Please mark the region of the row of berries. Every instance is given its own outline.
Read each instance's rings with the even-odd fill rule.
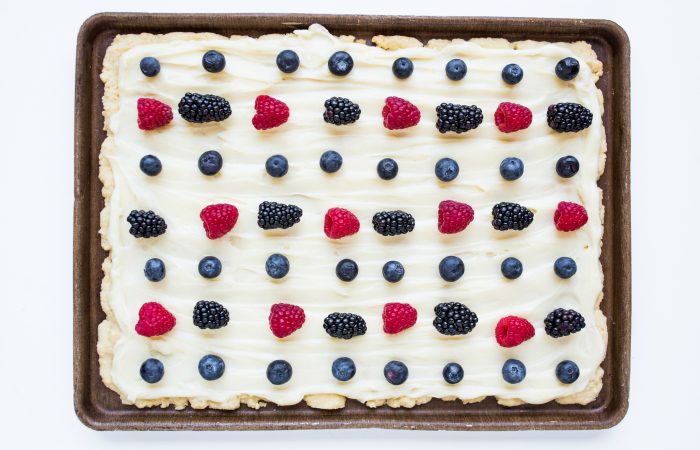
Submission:
[[[232,113],[229,101],[216,95],[188,93],[179,101],[178,111],[182,118],[191,123],[219,122],[228,118]],[[442,103],[436,107],[437,118],[436,127],[440,133],[454,132],[461,133],[477,128],[483,121],[483,113],[479,107],[449,103]],[[556,132],[578,132],[591,126],[593,116],[590,110],[577,103],[557,103],[549,106],[547,110],[547,123]],[[382,113],[384,127],[391,130],[410,128],[418,124],[421,117],[420,109],[409,101],[398,97],[391,96],[386,98]],[[260,131],[277,127],[287,122],[290,114],[289,107],[283,102],[267,95],[259,95],[254,103],[255,113],[252,119],[253,126]],[[501,102],[494,113],[494,120],[497,127],[501,132],[510,133],[528,128],[532,122],[532,111],[525,106],[509,102]],[[143,130],[153,130],[169,124],[173,118],[172,109],[166,104],[152,98],[139,98],[137,102],[138,127]],[[331,97],[325,101],[323,116],[325,122],[339,126],[354,123],[360,118],[361,110],[357,104],[344,97]]]

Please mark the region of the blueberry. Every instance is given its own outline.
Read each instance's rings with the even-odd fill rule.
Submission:
[[[435,168],[435,173],[438,179],[445,182],[449,182],[453,180],[458,176],[459,172],[459,166],[456,161],[450,158],[442,158],[436,163]]]
[[[519,158],[513,157],[508,157],[503,160],[500,165],[500,174],[505,180],[512,181],[519,179],[523,175],[524,171],[524,163]]]
[[[155,176],[159,174],[162,169],[162,165],[160,160],[156,156],[152,155],[145,155],[140,161],[140,169],[147,175],[151,176]]]
[[[200,260],[198,267],[199,274],[203,277],[208,279],[215,278],[220,275],[222,269],[222,265],[220,260],[213,256],[206,256]]]
[[[555,373],[557,377],[562,383],[567,384],[571,384],[575,382],[579,377],[580,373],[579,368],[577,364],[569,360],[564,360],[557,365]]]
[[[502,374],[503,378],[507,383],[514,384],[520,383],[524,379],[526,375],[526,369],[524,365],[521,361],[514,359],[508,359],[504,364],[502,370]]]
[[[164,375],[164,367],[163,363],[159,360],[154,358],[149,358],[143,362],[140,368],[140,375],[142,379],[148,383],[152,384],[156,383],[160,381]]]
[[[412,74],[414,67],[413,63],[409,58],[402,57],[395,60],[392,66],[393,73],[396,77],[400,79],[404,79],[408,78]]]
[[[279,385],[283,384],[287,382],[291,379],[292,375],[292,368],[290,364],[286,361],[282,360],[275,360],[270,363],[267,368],[266,374],[268,379],[271,383],[275,385]]]
[[[335,360],[332,365],[332,373],[335,378],[341,381],[347,381],[353,378],[356,372],[356,367],[353,360],[347,357],[342,357]]]
[[[205,152],[199,157],[198,164],[199,169],[203,175],[211,176],[217,174],[221,170],[223,163],[223,159],[221,155],[218,151],[210,150]]]
[[[445,70],[446,74],[449,79],[454,81],[458,81],[462,79],[466,76],[467,72],[467,65],[463,60],[459,59],[451,59],[446,65]]]
[[[559,176],[565,178],[569,178],[574,176],[579,170],[579,161],[572,155],[562,157],[557,161],[556,166],[556,171]]]
[[[563,80],[566,81],[572,80],[574,78],[578,75],[580,68],[579,62],[574,58],[568,57],[559,61],[555,67],[555,72],[558,77]]]
[[[386,281],[393,283],[400,281],[405,275],[405,270],[403,266],[400,262],[391,260],[384,264],[382,271],[383,276]]]
[[[519,259],[512,257],[504,259],[501,265],[501,271],[504,277],[511,280],[516,279],[520,277],[523,271],[523,265]]]
[[[328,63],[328,67],[331,73],[338,76],[344,76],[350,73],[353,68],[354,63],[352,58],[350,54],[344,51],[339,51],[330,56]]]
[[[209,354],[201,358],[198,365],[198,369],[201,376],[206,380],[210,381],[215,380],[219,378],[223,375],[225,368],[225,364],[222,358],[218,356]]]
[[[148,77],[155,77],[159,73],[161,68],[159,62],[156,58],[152,57],[144,57],[140,62],[140,69],[143,74]]]
[[[286,276],[290,270],[290,266],[289,261],[284,255],[275,253],[269,256],[265,264],[265,269],[267,273],[271,278],[276,279],[280,279]]]
[[[346,282],[349,282],[355,279],[358,274],[359,268],[356,262],[350,259],[343,259],[337,264],[336,269],[336,274],[339,279]]]
[[[396,177],[398,173],[399,168],[397,162],[389,157],[384,159],[380,160],[377,166],[377,172],[380,178],[384,180],[390,180]]]
[[[226,65],[226,61],[224,55],[219,52],[214,50],[210,50],[203,55],[202,62],[203,67],[209,72],[213,73],[217,73],[222,71]]]
[[[276,59],[276,63],[280,71],[287,73],[292,73],[296,71],[300,65],[300,61],[297,53],[291,50],[284,50],[279,53]]]
[[[274,155],[267,159],[265,166],[267,172],[270,176],[278,178],[283,176],[287,174],[289,166],[287,160],[284,156],[280,155]]]
[[[445,281],[452,282],[456,281],[461,278],[465,271],[465,267],[463,261],[459,258],[455,256],[447,256],[440,261],[439,267],[439,271],[441,276]]]
[[[508,64],[503,68],[502,73],[502,78],[505,83],[512,85],[519,83],[522,79],[524,74],[522,69],[519,65],[515,64]]]
[[[343,163],[343,159],[341,155],[337,152],[333,150],[328,150],[321,155],[320,162],[320,166],[323,171],[329,173],[334,173],[338,171],[341,167]]]
[[[566,279],[570,278],[576,273],[577,269],[576,262],[572,258],[568,257],[560,257],[555,261],[554,266],[554,270],[557,275],[561,278]]]
[[[390,361],[385,365],[384,370],[384,375],[387,381],[393,385],[399,385],[404,383],[408,377],[408,369],[406,365],[402,362],[398,361]]]
[[[446,382],[450,384],[457,384],[463,379],[464,375],[464,371],[462,367],[456,363],[452,362],[444,366],[443,372],[443,377]]]
[[[166,270],[165,265],[163,261],[157,258],[152,258],[147,261],[144,268],[144,275],[149,281],[156,282],[160,281],[164,278],[166,274]]]

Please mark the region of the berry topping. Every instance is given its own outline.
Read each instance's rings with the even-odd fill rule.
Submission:
[[[212,176],[217,174],[221,170],[223,163],[223,159],[221,155],[218,151],[213,150],[209,150],[204,152],[199,158],[198,163],[198,167],[201,173],[208,176]]]
[[[463,379],[464,375],[464,371],[461,365],[457,363],[452,362],[445,365],[443,369],[443,377],[446,382],[450,384],[457,384]]]
[[[381,179],[386,180],[390,180],[396,177],[398,173],[399,168],[397,162],[390,158],[383,158],[377,165],[377,173]]]
[[[445,303],[441,303],[435,306],[434,310],[436,317],[433,322],[433,324],[437,331],[444,335],[452,336],[457,335],[463,335],[472,331],[477,324],[478,318],[476,314],[463,304],[458,302],[449,302]]]
[[[278,303],[271,306],[269,317],[269,324],[271,332],[278,338],[283,338],[289,336],[295,331],[301,328],[305,321],[305,315],[304,310],[300,307],[295,305],[283,303]]]
[[[578,159],[570,155],[559,158],[556,164],[556,171],[559,176],[563,178],[570,178],[574,176],[579,170],[580,165]]]
[[[226,62],[224,55],[217,51],[213,50],[209,50],[203,55],[202,60],[202,64],[205,70],[211,73],[216,73],[221,72],[225,68]]]
[[[142,305],[138,313],[139,319],[135,326],[135,330],[140,336],[150,337],[159,336],[168,332],[176,325],[176,318],[160,304],[156,302],[147,302]]]
[[[444,182],[449,182],[454,180],[458,176],[459,172],[459,167],[458,163],[454,160],[450,158],[442,158],[436,163],[435,168],[435,174],[438,179]]]
[[[266,371],[266,375],[269,381],[274,385],[281,385],[287,383],[291,379],[293,371],[292,370],[292,366],[287,361],[281,360],[276,360],[271,362],[268,366]]]
[[[554,271],[559,278],[567,279],[571,277],[576,274],[577,268],[576,262],[572,258],[568,257],[560,257],[555,261],[554,266]]]
[[[549,106],[547,110],[547,124],[554,130],[561,133],[566,132],[577,132],[587,128],[591,125],[593,118],[592,112],[580,104],[574,103],[558,103]]]
[[[345,357],[340,357],[333,361],[331,370],[332,374],[337,380],[342,381],[348,381],[353,378],[356,372],[356,367],[354,362],[351,358]]]
[[[459,59],[451,59],[446,65],[445,69],[446,75],[449,79],[454,81],[458,81],[462,79],[466,76],[467,72],[467,65],[463,60]]]
[[[166,270],[164,262],[160,259],[156,258],[152,258],[147,261],[144,268],[144,275],[149,281],[156,282],[163,280],[166,274]]]
[[[140,161],[139,165],[142,172],[149,176],[155,176],[159,174],[162,169],[162,165],[160,160],[156,156],[152,155],[145,155]]]
[[[548,314],[544,321],[545,325],[545,332],[550,336],[556,338],[563,337],[581,331],[586,325],[585,320],[581,314],[572,309],[566,310],[562,308],[558,308]]]
[[[511,63],[505,66],[502,71],[502,78],[504,82],[510,85],[514,85],[518,83],[523,79],[524,73],[522,69],[519,65]]]
[[[154,358],[149,358],[143,362],[140,368],[140,375],[142,379],[148,383],[152,384],[156,383],[160,381],[164,375],[164,367],[163,363],[159,360]]]
[[[520,260],[513,257],[510,257],[503,260],[501,264],[501,271],[504,277],[512,280],[516,279],[520,277],[523,271],[523,266]]]
[[[405,275],[405,271],[404,267],[400,262],[391,260],[384,264],[382,271],[383,276],[386,281],[393,283],[400,281]]]
[[[524,171],[524,163],[519,158],[513,157],[509,157],[504,159],[501,163],[499,168],[501,176],[508,181],[513,181],[519,179],[523,175]]]
[[[289,50],[284,50],[278,54],[276,60],[277,67],[284,73],[292,73],[296,71],[300,65],[300,61],[299,57],[295,51]]]
[[[521,361],[514,359],[508,359],[504,364],[502,368],[502,374],[503,378],[507,383],[512,384],[516,384],[522,382],[526,375],[526,370],[525,366]]]
[[[207,236],[211,240],[220,238],[232,230],[236,223],[239,216],[238,210],[234,205],[222,203],[223,204],[214,204],[207,206],[199,213]]]
[[[341,167],[343,163],[343,159],[341,155],[337,152],[333,150],[328,150],[322,154],[319,163],[322,170],[327,173],[334,173],[338,171]]]
[[[229,321],[229,312],[224,306],[217,302],[213,301],[206,301],[202,300],[197,302],[193,310],[193,321],[194,325],[201,329],[218,329],[226,326]]]
[[[470,106],[448,103],[443,103],[436,107],[437,118],[436,126],[440,133],[452,132],[461,133],[477,128],[482,123],[483,119],[482,110],[474,105]]]
[[[398,210],[396,211],[385,211],[376,213],[373,217],[373,226],[375,231],[384,236],[393,236],[405,234],[413,231],[415,224],[415,220],[412,215],[403,211]]]
[[[360,230],[360,224],[358,218],[353,213],[346,209],[342,208],[330,208],[325,215],[324,226],[324,232],[326,236],[332,239],[338,239],[355,234]]]
[[[258,226],[264,230],[275,229],[286,229],[291,227],[300,221],[303,213],[302,209],[295,205],[264,201],[259,205],[258,220]]]
[[[349,282],[355,279],[359,272],[359,268],[356,262],[350,259],[342,259],[336,266],[336,275],[340,280],[345,282]]]
[[[382,316],[384,332],[388,334],[396,334],[413,326],[417,320],[417,311],[414,307],[407,303],[388,303],[384,305]]]
[[[522,105],[508,102],[501,102],[497,108],[494,115],[495,123],[500,132],[509,133],[525,129],[529,127],[532,121],[532,113],[530,109]]]
[[[290,269],[290,265],[289,261],[287,257],[281,254],[276,253],[269,256],[266,261],[265,265],[265,269],[267,273],[271,278],[276,279],[280,279],[286,276]]]
[[[201,358],[198,365],[198,370],[200,374],[205,380],[212,381],[220,378],[223,374],[225,370],[225,364],[222,358],[218,356],[209,354]]]
[[[344,51],[338,51],[333,54],[328,60],[328,68],[331,73],[337,76],[344,76],[348,75],[353,68],[354,64],[353,59],[350,54]]]
[[[258,130],[265,130],[277,127],[287,122],[290,114],[288,106],[283,102],[267,95],[260,95],[256,97],[255,104],[255,110],[256,112],[252,119],[253,126]]]
[[[556,76],[565,81],[573,80],[578,74],[580,69],[579,61],[572,57],[568,57],[561,60],[556,64],[555,69]]]
[[[470,205],[450,200],[445,200],[440,202],[438,212],[438,229],[440,233],[447,234],[453,234],[463,231],[474,220],[474,210]]]
[[[560,202],[554,214],[554,222],[557,230],[567,232],[573,231],[579,229],[587,223],[588,217],[586,209],[581,205],[570,202]]]
[[[390,361],[385,365],[384,370],[384,375],[386,379],[390,384],[395,385],[400,385],[404,383],[408,377],[409,373],[407,366],[403,362],[397,361]]]
[[[224,98],[214,95],[206,95],[188,92],[183,96],[178,105],[178,111],[184,120],[194,123],[219,122],[228,118],[232,112],[229,102]]]
[[[384,106],[382,110],[383,124],[385,128],[392,130],[409,128],[418,124],[421,116],[419,109],[415,105],[408,101],[401,98],[392,96],[386,98]]]
[[[414,69],[413,63],[409,58],[402,57],[395,60],[392,66],[392,71],[395,76],[400,79],[405,79],[409,77],[412,73]]]
[[[367,329],[364,319],[358,315],[350,313],[339,313],[335,312],[328,315],[324,320],[323,327],[328,334],[333,337],[343,339],[351,339],[352,337],[364,335]]]
[[[338,126],[345,125],[353,123],[359,119],[361,111],[358,105],[343,97],[331,97],[324,102],[325,111],[323,114],[324,121]]]
[[[143,57],[140,62],[140,69],[143,74],[148,77],[155,77],[159,73],[161,68],[159,62],[156,58],[152,57]]]
[[[217,258],[213,256],[206,256],[201,259],[198,265],[198,272],[202,277],[210,279],[218,277],[221,273],[222,267],[221,261]]]
[[[164,103],[152,98],[139,98],[137,101],[137,120],[138,128],[142,130],[152,130],[169,124],[173,118],[172,108]]]
[[[445,281],[452,282],[456,281],[463,276],[465,270],[465,266],[463,262],[459,257],[453,256],[447,256],[440,261],[439,268],[439,272],[441,276]]]
[[[534,219],[534,214],[528,209],[516,203],[502,202],[495,205],[492,210],[493,219],[492,224],[493,228],[500,231],[511,230],[522,230],[528,227]]]
[[[280,178],[287,174],[289,167],[287,158],[281,155],[273,155],[266,160],[265,167],[267,173],[271,176],[276,178]]]
[[[579,377],[580,373],[578,365],[572,361],[568,360],[564,360],[556,366],[555,373],[559,381],[565,384],[571,384],[575,382]]]
[[[147,238],[156,237],[165,233],[167,228],[167,225],[163,218],[151,211],[136,210],[132,210],[128,216],[127,221],[131,226],[129,230],[130,234],[137,238]]]
[[[535,334],[535,329],[529,321],[523,318],[515,316],[508,316],[500,319],[497,324],[495,330],[496,339],[499,345],[507,348],[514,347],[532,338]]]

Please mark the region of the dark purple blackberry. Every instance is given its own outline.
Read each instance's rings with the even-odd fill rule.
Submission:
[[[214,122],[219,122],[228,118],[232,112],[229,102],[224,98],[214,95],[206,95],[188,92],[181,99],[178,106],[178,112],[186,121],[196,123]]]
[[[379,212],[375,214],[372,221],[375,231],[384,236],[392,236],[405,234],[413,231],[415,224],[415,220],[412,215],[403,211],[398,210],[396,211],[387,211]]]
[[[534,218],[533,212],[526,208],[516,203],[502,202],[495,205],[492,210],[493,220],[492,225],[495,229],[500,231],[511,230],[522,230],[528,227],[532,222]]]
[[[127,221],[131,226],[128,232],[137,238],[149,238],[158,236],[166,233],[167,225],[163,218],[159,216],[152,211],[132,210],[128,216]]]
[[[449,302],[447,303],[441,303],[435,306],[434,310],[436,317],[433,322],[434,327],[442,334],[451,336],[458,335],[463,335],[472,331],[478,322],[478,316],[463,304],[458,302]]]
[[[566,132],[577,132],[587,128],[591,125],[593,116],[590,110],[579,104],[575,103],[558,103],[549,106],[547,110],[547,122],[550,127],[556,131],[561,133]]]
[[[362,317],[358,315],[350,313],[336,313],[329,314],[324,320],[323,326],[325,330],[330,336],[343,339],[350,339],[353,337],[363,335],[366,333],[367,329],[366,323]]]
[[[555,338],[562,337],[581,331],[586,326],[584,317],[579,313],[572,309],[566,310],[562,308],[558,308],[548,314],[544,321],[545,325],[545,332],[550,336]]]
[[[202,300],[197,302],[193,311],[193,324],[201,329],[216,329],[221,328],[227,325],[229,321],[229,312],[224,306],[217,302],[213,301],[206,301]]]
[[[483,119],[482,110],[474,105],[470,106],[448,103],[443,103],[436,107],[437,117],[436,128],[442,133],[451,132],[462,133],[476,128],[482,123]]]
[[[359,119],[361,112],[359,106],[346,98],[340,97],[333,97],[326,100],[324,104],[325,110],[323,117],[325,122],[339,126],[353,123]]]
[[[300,221],[303,213],[302,209],[295,205],[290,205],[274,202],[265,201],[259,205],[258,220],[259,227],[266,230],[273,229],[286,229],[291,227]]]

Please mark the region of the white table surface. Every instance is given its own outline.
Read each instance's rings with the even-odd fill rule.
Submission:
[[[146,449],[283,448],[287,449],[380,447],[398,449],[415,449],[438,445],[445,449],[466,446],[473,448],[664,449],[700,448],[698,437],[700,364],[698,347],[700,320],[689,318],[700,314],[698,242],[694,231],[700,224],[698,209],[682,212],[696,202],[700,164],[697,132],[700,128],[698,108],[686,103],[699,101],[700,60],[697,56],[696,12],[680,1],[634,2],[579,0],[418,1],[330,0],[236,2],[231,0],[150,1],[48,1],[26,0],[1,3],[0,50],[5,62],[0,66],[0,331],[0,388],[4,406],[0,410],[0,449]],[[72,287],[73,111],[75,48],[78,27],[89,15],[102,11],[195,12],[283,12],[572,17],[613,19],[625,28],[632,42],[634,284],[632,381],[629,413],[620,425],[608,431],[574,432],[425,432],[358,430],[282,432],[198,433],[95,432],[82,425],[74,415],[72,395]]]

